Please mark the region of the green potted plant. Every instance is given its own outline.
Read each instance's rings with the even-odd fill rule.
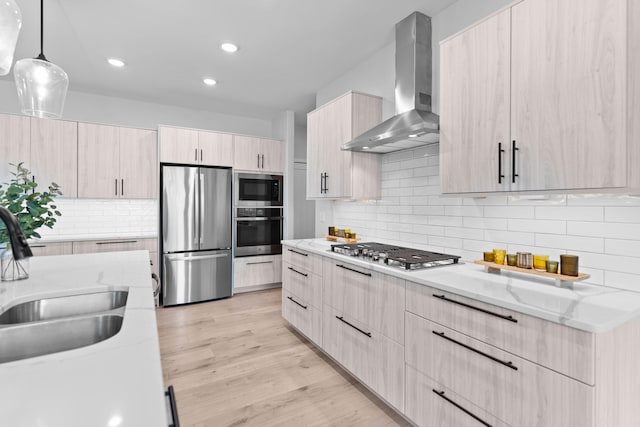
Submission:
[[[62,194],[59,186],[55,183],[50,184],[47,191],[40,192],[36,191],[37,183],[31,179],[31,172],[21,163],[16,164],[9,163],[16,170],[12,172],[13,178],[8,182],[0,184],[0,205],[6,208],[15,215],[26,238],[41,238],[37,230],[44,226],[52,228],[61,214],[54,203],[54,199]],[[28,260],[14,261],[9,245],[9,239],[6,227],[0,221],[0,246],[4,246],[0,255],[0,270],[2,280],[15,280],[28,278]]]

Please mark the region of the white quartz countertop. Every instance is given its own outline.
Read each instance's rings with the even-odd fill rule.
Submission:
[[[640,293],[575,282],[572,289],[554,286],[556,281],[503,270],[501,274],[487,273],[483,266],[470,263],[463,263],[415,271],[406,271],[379,264],[374,264],[343,255],[330,252],[331,242],[321,239],[283,240],[284,245],[350,263],[354,265],[459,295],[589,332],[599,333],[610,330],[631,320],[640,318]]]
[[[148,256],[146,251],[38,257],[30,259],[30,278],[22,281],[0,282],[0,312],[16,303],[37,298],[103,290],[129,289],[122,328],[115,336],[93,345],[63,352],[0,364],[0,424],[15,427],[99,427],[158,427],[167,425],[163,382],[155,311],[152,294]]]
[[[77,235],[53,236],[46,236],[36,239],[29,239],[29,244],[35,244],[39,243],[43,244],[52,243],[57,243],[77,241],[112,240],[125,240],[148,239],[155,239],[159,237],[157,233],[131,233],[129,234],[121,234],[117,235],[109,234],[93,234],[89,235],[85,234]]]

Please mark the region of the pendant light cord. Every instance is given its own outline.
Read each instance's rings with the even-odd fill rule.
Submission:
[[[40,12],[41,16],[40,23],[40,46],[41,48],[40,53],[36,59],[47,61],[47,60],[43,52],[43,39],[44,41],[43,32],[43,1],[45,0],[40,0]]]

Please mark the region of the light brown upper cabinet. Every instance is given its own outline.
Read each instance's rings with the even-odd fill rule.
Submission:
[[[78,123],[78,196],[82,198],[157,198],[157,132],[152,130],[135,129],[83,123]]]
[[[0,115],[0,182],[6,182],[13,177],[10,172],[15,172],[15,168],[8,163],[16,164],[22,162],[32,173],[31,179],[35,180],[39,185],[36,191],[48,191],[48,187],[53,181],[60,186],[64,197],[77,197],[77,123],[68,121],[43,119],[12,115]]]
[[[173,163],[218,166],[233,166],[234,155],[233,152],[233,136],[230,134],[164,126],[159,128],[160,138],[160,161],[164,163]]]
[[[640,113],[640,61],[635,53],[640,47],[640,5],[637,1],[603,0],[524,0],[441,43],[441,131],[440,148],[442,193],[481,193],[523,191],[626,191],[640,188],[640,124],[637,118]]]
[[[28,117],[12,115],[3,115],[0,115],[0,183],[6,182],[12,178],[11,172],[15,172],[15,168],[9,164],[17,164],[23,161],[28,168],[30,153],[30,122]]]
[[[31,118],[31,143],[30,168],[34,179],[38,184],[37,191],[48,191],[48,185],[53,182],[57,183],[60,187],[64,197],[77,197],[78,191],[77,179],[78,165],[78,154],[77,148],[78,126],[77,122],[45,119]]]
[[[342,151],[340,146],[381,122],[382,102],[381,98],[356,92],[348,92],[307,114],[307,199],[380,199],[380,158],[376,154]]]
[[[233,135],[234,157],[234,169],[254,172],[275,173],[282,174],[284,171],[285,158],[284,157],[284,144],[280,141],[240,135]]]

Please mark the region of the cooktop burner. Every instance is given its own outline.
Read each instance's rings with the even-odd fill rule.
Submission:
[[[374,242],[366,242],[364,243],[331,245],[331,251],[337,253],[367,261],[384,264],[406,270],[413,270],[427,268],[458,263],[460,256],[453,255],[402,247]]]

